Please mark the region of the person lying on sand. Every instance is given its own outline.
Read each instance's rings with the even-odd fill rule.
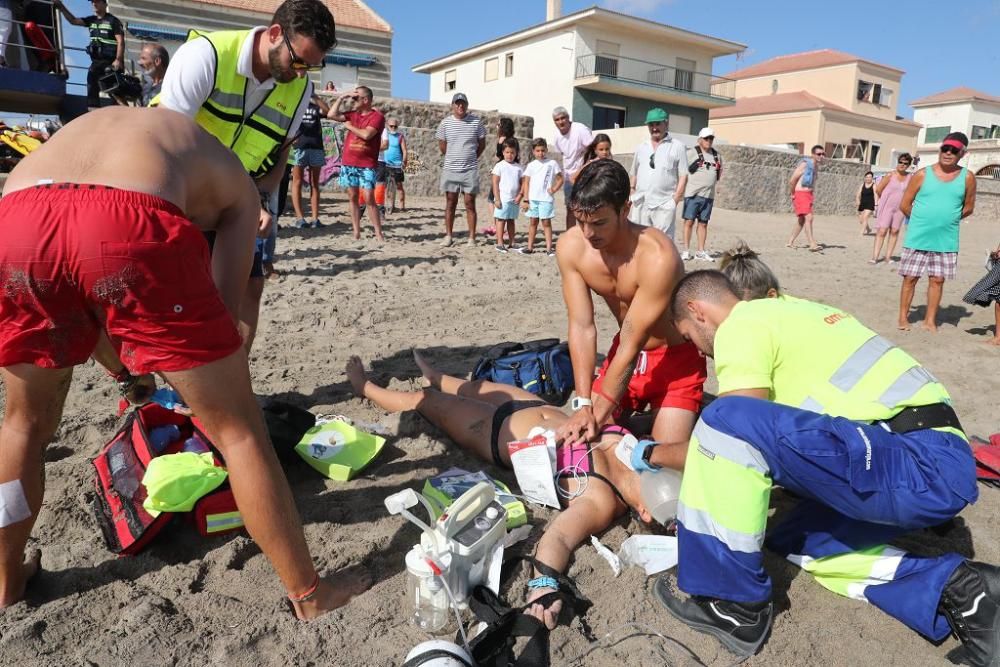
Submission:
[[[443,374],[414,351],[414,357],[428,385],[419,391],[397,391],[378,386],[369,380],[361,359],[355,356],[347,363],[346,371],[354,392],[390,412],[415,410],[450,437],[463,449],[506,469],[513,467],[505,443],[526,438],[535,426],[554,431],[569,419],[561,410],[545,403],[532,394],[517,387],[484,381],[469,381]],[[591,535],[600,533],[632,508],[641,520],[648,523],[653,520],[640,495],[639,475],[617,460],[614,450],[626,431],[619,426],[607,426],[600,432],[595,444],[565,445],[559,448],[557,467],[561,470],[574,464],[588,473],[581,483],[571,474],[560,474],[559,485],[567,497],[564,509],[546,529],[536,548],[535,559],[560,572],[564,572],[574,549]],[[546,610],[536,603],[526,611],[542,621],[551,629],[555,627],[563,602],[555,601]],[[528,596],[529,602],[555,590],[550,588],[536,588]]]
[[[225,458],[234,495],[249,532],[277,572],[299,619],[310,619],[341,606],[370,585],[368,576],[340,573],[330,582],[317,576],[289,487],[268,439],[263,418],[251,389],[247,357],[235,322],[252,260],[260,206],[258,191],[235,155],[186,116],[166,109],[116,108],[94,111],[74,121],[17,165],[7,180],[0,208],[0,371],[6,398],[0,445],[0,608],[19,602],[40,563],[37,552],[24,562],[24,549],[42,505],[44,487],[43,452],[58,428],[74,368],[96,353],[110,369],[121,359],[132,376],[159,372],[201,420],[204,429]],[[215,251],[210,260],[205,231],[216,232]]]

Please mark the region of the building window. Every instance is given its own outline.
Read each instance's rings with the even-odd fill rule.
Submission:
[[[893,107],[893,90],[883,87],[881,90],[881,92],[878,103],[880,106],[889,107]]]
[[[778,92],[779,88],[779,83],[778,79],[773,79],[771,85],[771,90],[772,94],[776,94]]]
[[[985,139],[989,138],[990,131],[988,127],[983,126],[979,126],[973,125],[972,127],[970,139],[972,140]]]
[[[494,58],[485,59],[484,72],[484,81],[488,82],[497,80],[499,75],[499,59],[495,56]]]
[[[870,147],[870,156],[868,162],[871,166],[875,166],[878,164],[878,160],[881,148],[881,145],[873,142]]]
[[[682,58],[677,58],[676,63],[674,87],[679,90],[692,91],[694,88],[694,76],[697,65],[696,61]]]
[[[873,83],[862,80],[858,80],[857,101],[870,101],[872,92]]]
[[[605,76],[617,78],[618,74],[618,70],[620,50],[620,44],[601,40],[597,40],[597,53],[595,59],[595,74]]]
[[[450,70],[445,72],[444,77],[444,88],[446,92],[456,90],[457,87],[456,70]]]
[[[509,77],[513,76],[514,64],[514,53],[507,53],[505,56],[505,77]]]
[[[938,127],[927,127],[925,131],[924,142],[926,144],[931,144],[938,143],[944,139],[951,131],[950,126],[942,126]]]
[[[596,130],[611,129],[625,127],[627,109],[621,108],[596,105],[593,108],[593,116],[592,129]]]

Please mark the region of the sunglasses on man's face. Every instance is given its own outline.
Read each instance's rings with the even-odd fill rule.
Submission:
[[[812,154],[815,156],[813,157],[825,157],[825,152],[816,152]]]
[[[298,56],[293,49],[287,33],[282,33],[283,40],[291,58],[290,68],[297,71],[319,71],[323,69],[323,65],[311,65]]]
[[[961,149],[949,145],[945,145],[940,147],[940,152],[944,153],[949,154],[959,155],[961,153]]]
[[[655,169],[655,153],[650,155],[649,166],[651,169]]]
[[[896,163],[899,165],[910,166],[912,163],[908,161],[904,160],[900,160]]]
[[[397,129],[398,126],[396,125],[388,125],[389,129]]]

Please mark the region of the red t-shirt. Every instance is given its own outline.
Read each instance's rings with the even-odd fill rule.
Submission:
[[[357,111],[349,111],[343,114],[347,121],[351,122],[353,126],[359,129],[374,128],[375,132],[371,138],[366,141],[349,131],[345,133],[345,143],[342,153],[342,165],[366,168],[376,168],[382,140],[381,136],[385,126],[385,116],[375,108],[368,112],[363,114]]]

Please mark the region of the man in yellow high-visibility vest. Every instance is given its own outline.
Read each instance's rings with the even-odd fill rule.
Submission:
[[[771,581],[762,564],[771,487],[775,483],[804,498],[785,520],[768,534],[766,546],[812,574],[821,585],[836,593],[871,603],[934,642],[954,632],[962,642],[961,658],[974,665],[1000,665],[1000,568],[952,553],[925,558],[885,544],[906,532],[942,524],[978,498],[973,454],[945,387],[910,355],[838,308],[791,297],[742,301],[729,279],[719,271],[698,271],[685,276],[674,290],[670,311],[679,332],[715,360],[720,397],[703,411],[689,443],[655,446],[642,460],[685,470],[678,507],[679,566],[676,585],[691,597],[680,599],[666,575],[657,582],[655,594],[672,615],[697,630],[711,634],[737,654],[753,655],[766,641],[773,616]]]
[[[271,236],[273,220],[268,204],[282,177],[289,152],[312,94],[312,84],[306,77],[309,71],[322,69],[326,52],[336,46],[335,25],[331,12],[321,0],[286,0],[276,10],[269,25],[246,30],[213,32],[202,35],[196,33],[173,55],[162,84],[162,92],[150,103],[191,115],[201,126],[231,148],[257,183],[262,205],[257,255],[241,308],[241,330],[249,350],[256,332],[264,280],[264,240]]]

